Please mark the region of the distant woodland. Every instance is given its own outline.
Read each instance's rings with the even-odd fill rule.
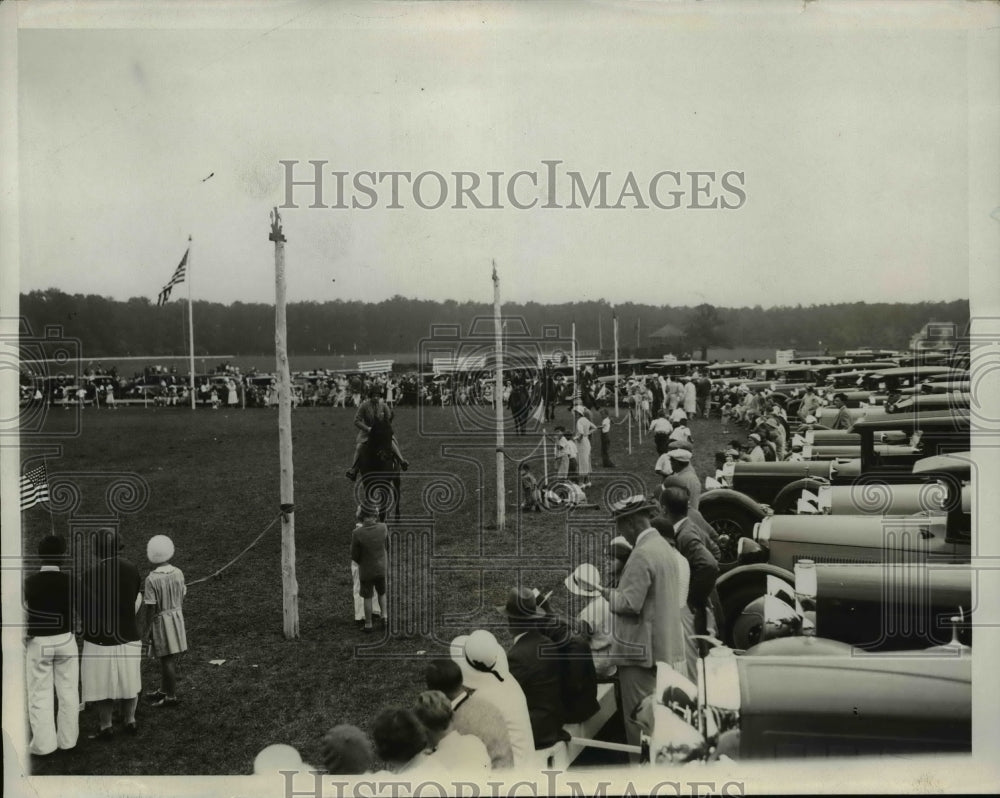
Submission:
[[[617,314],[621,354],[648,351],[696,352],[705,347],[734,346],[840,350],[865,346],[900,349],[929,321],[956,322],[963,331],[969,320],[968,299],[948,302],[896,303],[853,303],[795,306],[723,308],[705,304],[694,307],[626,303],[615,307],[604,301],[572,302],[557,304],[504,304],[504,318],[522,318],[531,334],[541,336],[543,325],[558,325],[560,336],[567,337],[575,320],[579,348],[612,350],[612,314]],[[466,333],[475,319],[492,316],[492,305],[469,302],[415,300],[397,296],[381,302],[339,301],[289,303],[287,310],[290,354],[361,354],[416,351],[419,341],[430,336],[433,325],[456,324]],[[42,335],[47,325],[61,325],[64,335],[80,339],[88,357],[184,355],[187,351],[187,302],[177,299],[160,308],[146,297],[119,301],[95,295],[73,295],[52,288],[20,295],[20,314],[34,335]],[[193,307],[196,354],[260,355],[274,352],[274,305],[236,302],[227,305],[196,300]]]

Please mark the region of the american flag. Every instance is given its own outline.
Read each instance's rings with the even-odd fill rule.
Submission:
[[[26,472],[20,477],[20,509],[23,511],[32,507],[40,502],[49,501],[49,491],[45,466],[43,465]]]
[[[186,275],[187,261],[189,252],[189,248],[185,252],[180,262],[173,275],[169,281],[159,294],[157,305],[162,306],[169,300],[172,289],[174,286],[184,281]]]

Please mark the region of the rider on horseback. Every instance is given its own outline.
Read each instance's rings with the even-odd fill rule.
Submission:
[[[346,477],[352,481],[356,479],[358,473],[360,458],[364,447],[367,443],[373,426],[379,421],[391,426],[393,411],[380,396],[380,387],[374,384],[369,387],[368,398],[359,405],[354,420],[354,424],[359,430],[356,440],[356,446],[352,466],[346,471]],[[398,458],[402,470],[407,470],[409,463],[403,457],[394,432],[391,438],[392,453]]]

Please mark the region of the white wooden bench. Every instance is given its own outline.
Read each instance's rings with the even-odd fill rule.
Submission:
[[[593,740],[616,711],[617,705],[615,686],[613,682],[602,682],[597,684],[597,697],[599,708],[593,715],[580,723],[566,724],[563,728],[571,737],[569,742],[560,741],[549,747],[536,752],[542,770],[565,770]]]

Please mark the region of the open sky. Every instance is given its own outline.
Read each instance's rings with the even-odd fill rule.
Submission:
[[[286,200],[284,160],[300,160],[295,179],[311,179],[310,160],[324,160],[324,203],[337,203],[334,171],[346,172],[346,195],[374,208],[311,208],[312,188],[295,188],[296,209],[284,209],[290,300],[380,299],[397,294],[428,299],[491,300],[490,259],[498,262],[505,299],[548,302],[589,299],[726,306],[949,299],[968,297],[969,74],[965,30],[935,19],[932,6],[897,14],[893,25],[866,22],[821,4],[679,8],[666,4],[374,4],[281,2],[239,14],[202,6],[158,7],[133,17],[114,4],[69,19],[59,7],[29,9],[18,39],[21,291],[55,287],[68,292],[155,299],[192,238],[192,288],[196,299],[271,303],[274,287],[268,211]],[[378,201],[350,188],[357,172],[437,172],[448,181],[447,201],[436,211],[417,207],[411,183],[400,182],[400,208],[392,208],[388,181],[377,185]],[[558,160],[557,204],[570,205],[571,170],[589,186],[606,171],[609,208],[543,208],[551,186],[542,160]],[[482,181],[478,197],[491,205],[490,172],[500,172],[500,209],[455,207],[455,171],[469,171]],[[650,198],[650,180],[661,171],[681,173],[680,188],[666,175],[658,185],[660,204],[671,204],[670,190],[684,190],[678,209],[657,209]],[[507,181],[518,170],[538,175],[518,178],[514,199],[533,208],[518,210],[506,196]],[[619,195],[631,171],[646,209]],[[433,174],[421,183],[421,199],[433,205],[441,190]],[[692,171],[716,173],[700,179],[709,191],[692,200]],[[732,171],[744,197],[721,186],[722,174]],[[689,208],[715,200],[738,208]]]

